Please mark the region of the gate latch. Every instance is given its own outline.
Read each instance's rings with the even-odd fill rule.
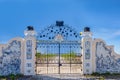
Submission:
[[[60,66],[62,66],[61,62],[59,65]]]

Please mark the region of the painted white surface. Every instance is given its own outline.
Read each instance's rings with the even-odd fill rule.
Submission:
[[[36,49],[35,51],[36,45],[36,40],[35,36],[36,32],[34,31],[25,31],[25,38],[20,38],[18,37],[11,40],[6,44],[0,44],[0,75],[5,75],[12,74],[10,73],[16,74],[20,73],[26,75],[33,75],[37,74],[35,72],[36,67],[35,66],[36,57],[35,59]],[[114,50],[114,46],[110,46],[105,43],[106,42],[101,39],[92,39],[92,33],[90,32],[83,32],[82,37],[82,41],[81,39],[82,45],[82,60],[81,60],[83,64],[82,65],[82,74],[90,74],[94,72],[104,73],[107,72],[116,73],[120,73],[120,55],[115,52]],[[27,59],[27,48],[26,43],[29,39],[30,40],[32,41],[31,50],[32,55],[31,59]],[[85,53],[88,52],[90,53],[88,55]],[[32,65],[28,66],[28,63]],[[90,44],[85,42],[90,42]],[[87,57],[86,59],[86,55],[88,56]],[[89,48],[90,52],[88,50]],[[30,72],[27,71],[29,70]]]
[[[83,67],[82,65],[83,70],[83,74],[91,74],[93,70],[92,69],[92,33],[90,32],[83,32],[82,37],[82,59],[83,65],[82,63]],[[88,43],[89,41],[89,45]],[[88,50],[89,50],[89,51],[88,52]]]
[[[25,31],[25,51],[24,54],[25,54],[24,57],[24,75],[35,75],[36,74],[35,71],[35,59],[36,49],[35,51],[36,47],[36,44],[35,31]],[[30,46],[33,47],[29,49],[33,49],[31,51],[32,56],[31,54],[32,57],[29,59],[27,59],[27,52],[28,54],[27,50],[29,46],[27,46],[27,43],[26,43],[29,39],[30,40],[32,44]],[[26,65],[29,64],[28,63],[32,65],[30,66]]]

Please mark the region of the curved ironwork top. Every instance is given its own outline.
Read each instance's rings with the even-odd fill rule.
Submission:
[[[40,40],[53,40],[66,41],[66,40],[69,41],[76,41],[77,39],[77,41],[81,39],[81,35],[80,37],[79,33],[76,32],[75,29],[74,29],[69,26],[63,23],[65,22],[62,21],[56,21],[56,24],[51,25],[46,28],[37,34],[37,39]]]

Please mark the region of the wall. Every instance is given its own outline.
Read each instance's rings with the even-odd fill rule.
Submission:
[[[18,74],[30,75],[34,75],[36,74],[35,71],[35,67],[36,67],[35,63],[36,59],[35,61],[36,45],[36,40],[35,31],[33,30],[25,30],[25,37],[23,38],[18,37],[11,40],[6,44],[0,44],[0,75]]]
[[[82,39],[81,43],[82,41],[81,47],[82,45],[82,58],[81,58],[83,63],[82,64],[82,70],[83,70],[82,74],[91,74],[93,71],[92,66],[93,68],[92,57],[92,33],[90,32],[83,32],[82,35]]]
[[[107,72],[116,73],[120,73],[120,55],[116,54],[114,51],[114,46],[110,46],[106,45],[106,44],[103,40],[99,39],[96,39],[92,42],[94,42],[93,47],[94,45],[94,50],[93,54],[95,54],[95,60],[94,58],[95,63],[95,66],[96,72],[103,73]]]
[[[24,73],[23,66],[24,60],[23,62],[24,54],[24,39],[20,38],[15,38],[11,40],[6,44],[1,44],[0,47],[0,75],[3,75],[16,74]]]
[[[36,61],[35,57],[36,49],[36,38],[32,36],[26,36],[25,39],[25,45],[24,43],[25,47],[24,55],[25,53],[24,58],[24,75],[35,75],[36,74],[35,71],[36,66],[35,61]]]
[[[32,75],[35,74],[35,55],[36,49],[35,51],[36,45],[36,39],[34,37],[18,38],[20,37],[16,38],[15,38],[11,40],[6,44],[0,44],[0,75],[18,74]],[[92,53],[91,51],[92,57],[92,69],[90,68],[92,71],[93,72],[106,73],[104,72],[120,73],[120,55],[116,54],[114,51],[114,46],[110,46],[106,45],[106,44],[103,40],[99,39],[95,39],[93,40],[92,41]],[[32,55],[33,55],[31,60],[26,59],[27,56],[26,55],[27,51],[26,53],[26,41],[28,40],[32,40],[33,44],[32,45]],[[27,66],[29,67],[25,66],[28,64],[26,63],[31,63],[32,65],[31,67]],[[26,73],[29,71],[27,70],[32,70],[31,73]],[[84,51],[83,52],[84,54]]]

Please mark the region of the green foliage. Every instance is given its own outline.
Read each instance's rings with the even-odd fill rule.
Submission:
[[[6,77],[4,76],[0,75],[0,80],[2,78],[3,79]]]
[[[4,76],[0,76],[0,80],[17,80],[19,78],[25,76],[23,74],[19,74],[13,75],[15,74],[9,74],[11,75]]]
[[[92,73],[91,75],[96,76],[105,76],[114,75],[109,72],[103,73],[94,72],[96,73]]]
[[[99,80],[105,80],[104,77],[101,76]]]
[[[100,73],[96,72],[95,72],[90,75],[97,76],[102,75]]]
[[[61,58],[62,57],[66,59],[70,59],[70,54],[69,53],[65,54],[67,53],[63,54],[61,54]]]
[[[109,73],[111,72],[102,73],[94,72],[96,73],[92,73],[91,75],[96,76],[120,76],[120,73]]]
[[[36,57],[39,58],[51,58],[56,56],[56,54],[49,53],[47,54],[36,53]]]
[[[100,74],[106,76],[111,75],[111,73],[109,72],[104,73]]]
[[[120,73],[112,73],[112,75],[120,75]]]
[[[70,59],[71,57],[71,59],[76,57],[76,53],[72,52],[71,53],[67,53],[61,54],[61,58],[62,57],[66,59]]]
[[[5,77],[0,75],[0,78],[4,78]]]
[[[41,54],[42,53],[37,52],[36,55],[37,58],[40,58]]]
[[[76,53],[72,52],[71,53],[71,58],[75,58],[76,57]]]
[[[48,58],[51,58],[56,56],[56,54],[47,54]]]
[[[16,80],[15,79],[16,76],[13,74],[11,74],[9,75],[12,80]]]
[[[36,53],[36,58],[52,58],[56,56],[58,55],[56,54],[49,53],[45,54],[42,54],[39,52]],[[74,59],[76,57],[76,53],[72,52],[70,53],[68,53],[60,54],[60,56],[66,59],[71,59],[69,58]]]
[[[16,76],[17,78],[25,76],[22,74],[16,74]]]

